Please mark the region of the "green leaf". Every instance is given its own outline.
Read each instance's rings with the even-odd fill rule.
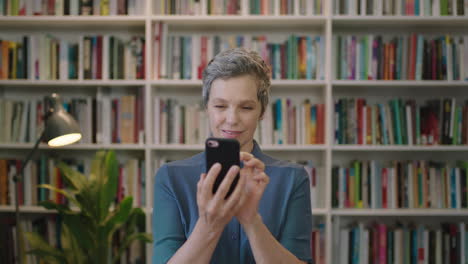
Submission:
[[[65,190],[63,189],[58,188],[49,184],[42,184],[37,186],[40,188],[45,188],[63,195],[71,202],[79,206],[78,202],[75,200],[74,196]]]
[[[138,240],[147,243],[152,243],[153,240],[151,235],[147,233],[133,233],[135,234],[125,235],[123,242],[119,249],[117,254],[113,260],[113,263],[118,263],[118,260],[120,260],[121,256],[126,249],[134,242]]]
[[[105,219],[109,212],[110,206],[114,200],[116,196],[118,184],[119,168],[118,162],[115,155],[114,151],[109,151],[106,155],[103,168],[103,172],[101,175],[103,182],[102,190],[100,193],[100,207],[102,219]]]
[[[76,241],[80,248],[86,249],[90,249],[95,248],[98,241],[96,241],[96,233],[98,228],[94,222],[94,220],[86,216],[82,215],[64,215],[62,219],[63,219],[63,224],[67,227],[70,232],[70,235],[74,237]]]
[[[61,251],[49,245],[41,236],[36,233],[30,232],[25,232],[24,235],[28,241],[32,249],[26,253],[31,254],[38,256],[43,259],[48,263],[65,263],[65,257]]]
[[[105,232],[107,235],[109,242],[112,238],[112,236],[115,231],[116,230],[121,226],[128,221],[131,211],[132,207],[133,199],[131,196],[127,196],[121,201],[119,205],[115,210],[105,222]]]
[[[55,210],[62,214],[68,214],[73,213],[73,212],[67,204],[58,204],[49,200],[45,200],[38,203],[38,205],[42,206],[46,209],[53,210]]]
[[[103,162],[105,159],[106,151],[98,151],[95,156],[91,163],[91,169],[90,180],[93,181],[98,181],[103,178],[101,177],[102,171]]]
[[[87,180],[86,176],[77,171],[76,171],[71,168],[66,164],[64,162],[60,162],[57,166],[60,170],[63,176],[62,178],[65,182],[67,186],[68,187],[73,190],[80,191],[85,185],[87,181]]]
[[[90,250],[87,251],[83,250],[80,246],[76,240],[77,239],[70,230],[69,226],[65,224],[62,224],[62,228],[61,241],[63,249],[63,253],[66,259],[67,263],[89,263],[85,259],[92,257],[88,255]]]

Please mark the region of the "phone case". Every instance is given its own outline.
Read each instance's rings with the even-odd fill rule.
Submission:
[[[207,171],[216,163],[219,162],[222,166],[221,171],[215,181],[213,187],[213,194],[215,193],[222,182],[227,173],[231,166],[236,165],[240,166],[240,145],[238,141],[234,139],[216,138],[208,138],[205,143]],[[238,182],[239,178],[239,174],[238,174],[231,185],[229,190],[226,196],[226,198],[230,196]]]

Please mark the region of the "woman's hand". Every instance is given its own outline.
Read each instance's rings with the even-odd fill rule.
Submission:
[[[220,234],[223,230],[225,226],[232,218],[240,206],[240,200],[245,189],[245,177],[241,175],[236,187],[229,197],[226,200],[225,198],[233,181],[238,173],[240,168],[237,166],[232,166],[229,170],[215,194],[212,193],[214,183],[221,170],[221,164],[215,163],[209,170],[207,174],[203,173],[201,176],[197,186],[197,201],[199,213],[199,218],[200,224],[207,227],[206,232],[214,232],[214,234]]]
[[[240,202],[240,207],[235,216],[242,225],[245,226],[252,224],[257,219],[258,213],[259,202],[269,181],[269,177],[264,173],[265,166],[263,162],[255,158],[252,154],[245,152],[240,152],[240,158],[244,163],[244,165],[240,172],[241,178],[245,178],[245,192]]]

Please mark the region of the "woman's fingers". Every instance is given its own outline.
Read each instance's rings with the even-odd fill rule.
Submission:
[[[212,192],[214,183],[221,170],[221,164],[219,163],[215,163],[209,170],[206,176],[203,180],[202,189],[201,188],[202,195],[203,195],[208,198],[208,197],[212,197]]]
[[[256,158],[252,158],[247,161],[244,162],[244,167],[248,167],[255,168],[262,171],[265,169],[265,166],[263,162]]]
[[[237,185],[234,190],[230,197],[228,199],[226,203],[226,210],[230,211],[234,213],[238,207],[242,204],[245,199],[245,197],[244,193],[246,181],[246,177],[242,176],[240,176]]]
[[[226,195],[228,192],[232,183],[239,172],[240,168],[235,165],[231,167],[222,181],[219,187],[214,196],[214,201],[218,202],[225,199]]]

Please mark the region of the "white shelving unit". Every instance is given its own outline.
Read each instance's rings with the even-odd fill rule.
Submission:
[[[151,232],[152,192],[153,179],[156,169],[153,165],[155,159],[161,155],[187,156],[203,150],[203,145],[155,145],[152,140],[152,99],[155,94],[168,92],[184,96],[185,91],[201,92],[201,80],[152,80],[152,64],[153,27],[155,22],[163,22],[169,24],[169,30],[189,32],[206,31],[232,31],[255,30],[267,32],[284,32],[288,30],[321,32],[325,37],[326,49],[325,80],[321,81],[293,80],[272,80],[273,95],[277,92],[311,93],[317,95],[326,105],[325,144],[307,146],[285,145],[261,146],[269,154],[284,157],[294,157],[299,155],[316,159],[323,172],[319,177],[325,181],[325,189],[324,196],[319,198],[324,201],[324,208],[313,208],[314,221],[320,217],[326,224],[326,259],[331,260],[334,253],[332,238],[333,218],[388,216],[400,217],[413,216],[468,216],[468,210],[396,209],[333,209],[331,205],[331,169],[337,156],[353,159],[362,154],[369,156],[382,154],[397,158],[402,152],[409,156],[413,153],[433,153],[447,155],[455,153],[460,156],[468,153],[468,146],[383,146],[349,145],[343,146],[334,144],[333,113],[333,104],[336,91],[366,97],[361,91],[370,91],[377,93],[391,89],[397,91],[396,96],[411,91],[422,95],[427,87],[437,90],[440,86],[445,89],[437,92],[441,95],[450,90],[463,91],[468,85],[465,81],[350,81],[334,80],[332,36],[336,33],[361,31],[380,33],[380,26],[386,32],[392,32],[392,26],[398,32],[404,31],[406,26],[417,28],[423,27],[428,28],[434,27],[434,34],[440,28],[468,28],[468,17],[348,16],[332,15],[331,1],[325,1],[324,15],[316,16],[269,16],[247,15],[247,9],[242,11],[243,15],[229,16],[190,16],[156,15],[152,14],[152,1],[146,1],[145,14],[140,16],[88,16],[0,17],[0,32],[20,32],[32,26],[38,29],[56,30],[60,32],[67,30],[79,32],[95,32],[95,29],[112,31],[118,28],[126,28],[130,34],[143,32],[146,40],[146,80],[86,80],[64,81],[12,80],[0,80],[0,96],[14,89],[20,90],[26,88],[48,93],[48,89],[79,94],[86,89],[94,89],[98,87],[122,88],[143,87],[145,108],[144,113],[146,139],[144,144],[107,144],[103,145],[79,144],[53,150],[73,156],[73,151],[94,151],[100,149],[113,149],[120,153],[144,157],[146,161],[147,204],[144,209],[147,213],[147,232]],[[0,157],[7,157],[11,152],[16,154],[19,158],[31,148],[33,144],[0,144]],[[50,213],[37,206],[25,206],[21,209],[23,213]],[[14,206],[0,206],[0,213],[14,213]],[[152,245],[147,245],[147,263],[151,263]],[[48,146],[40,145],[40,151],[51,150]]]

